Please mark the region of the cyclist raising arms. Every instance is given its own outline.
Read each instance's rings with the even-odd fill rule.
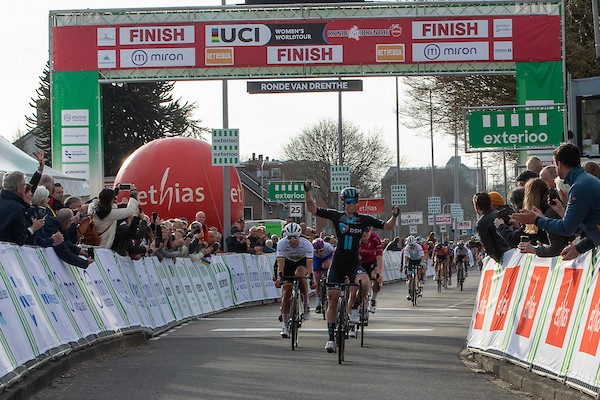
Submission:
[[[329,290],[328,295],[327,323],[329,339],[326,344],[325,348],[327,352],[331,353],[335,351],[334,333],[335,329],[336,312],[341,286],[347,276],[351,282],[357,283],[360,279],[362,295],[366,298],[370,281],[368,276],[361,266],[358,253],[359,243],[363,233],[363,229],[370,226],[380,229],[392,229],[395,225],[399,210],[397,206],[392,207],[392,216],[385,222],[367,215],[357,213],[359,194],[355,188],[349,187],[342,190],[340,196],[343,203],[344,212],[317,207],[310,193],[312,182],[307,179],[304,185],[307,210],[317,216],[331,220],[337,235],[338,244],[335,251],[328,277]],[[358,310],[354,310],[351,314],[351,322],[358,323]],[[351,292],[349,304],[354,304],[355,292],[353,297]]]
[[[409,235],[406,241],[407,243],[404,249],[404,265],[406,270],[407,278],[407,282],[409,290],[409,295],[407,296],[407,300],[412,300],[411,293],[410,291],[412,279],[419,279],[417,272],[420,266],[424,264],[425,256],[423,249],[417,242],[415,236]]]
[[[313,264],[313,269],[316,285],[316,307],[315,312],[319,314],[321,311],[321,295],[322,291],[321,286],[321,280],[322,276],[327,276],[327,273],[330,266],[334,251],[333,246],[329,243],[320,238],[316,238],[312,243],[314,251]]]
[[[375,280],[372,288],[372,292],[371,302],[369,306],[369,310],[371,313],[375,313],[377,309],[377,297],[383,284],[383,249],[380,237],[369,228],[366,228],[360,241],[359,248],[359,254],[362,267],[371,278]]]
[[[274,285],[278,288],[283,286],[281,302],[282,316],[282,323],[281,338],[289,338],[288,325],[291,295],[293,284],[293,280],[283,279],[282,276],[306,277],[307,274],[312,276],[312,269],[313,247],[309,240],[301,236],[302,230],[299,224],[293,222],[285,225],[282,232],[284,237],[278,241],[276,254],[277,272],[277,279]],[[310,319],[310,314],[308,292],[308,284],[305,278],[299,281],[299,285],[304,307],[303,319],[307,320]]]

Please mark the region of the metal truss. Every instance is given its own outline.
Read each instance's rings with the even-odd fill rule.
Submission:
[[[457,1],[393,2],[326,4],[321,5],[307,4],[292,6],[222,6],[187,8],[108,9],[84,10],[54,10],[50,12],[50,22],[53,27],[68,26],[167,23],[233,21],[258,21],[311,19],[370,18],[430,17],[469,16],[480,16],[547,15],[561,15],[563,7],[561,0],[552,0],[548,1],[479,1],[475,2]]]

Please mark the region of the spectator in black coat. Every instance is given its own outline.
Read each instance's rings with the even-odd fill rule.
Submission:
[[[0,193],[0,241],[14,243],[18,245],[24,245],[27,241],[29,237],[33,236],[34,232],[44,225],[44,219],[37,219],[32,222],[27,214],[30,204],[24,200],[26,186],[24,173],[20,171],[6,172],[3,177],[2,184],[3,189]]]
[[[46,223],[44,227],[44,233],[46,237],[50,237],[59,231],[65,238],[65,241],[54,247],[55,252],[62,261],[80,268],[85,269],[93,262],[93,258],[89,256],[87,251],[77,246],[68,240],[66,239],[67,237],[66,232],[72,224],[73,216],[73,211],[67,208],[58,210],[56,217],[48,215],[46,217]],[[81,256],[86,258],[79,257]]]
[[[492,208],[491,203],[490,194],[483,192],[474,194],[473,201],[474,209],[480,217],[476,225],[476,229],[484,246],[486,253],[496,261],[501,263],[503,254],[510,248],[507,242],[499,236],[493,221],[498,217],[498,211]]]
[[[246,237],[239,227],[234,225],[231,229],[231,236],[226,238],[227,251],[237,253],[249,253],[249,245]]]

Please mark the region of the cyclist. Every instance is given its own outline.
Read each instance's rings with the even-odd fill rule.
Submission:
[[[447,248],[441,243],[437,243],[433,250],[433,255],[435,268],[436,280],[443,278],[445,278],[446,273],[446,269],[449,261],[449,253]]]
[[[329,243],[320,238],[316,238],[312,243],[314,251],[313,264],[313,269],[316,285],[316,307],[315,312],[319,314],[321,313],[322,302],[321,295],[321,278],[327,275],[330,266],[334,251],[333,246]]]
[[[419,267],[425,263],[425,254],[422,247],[418,244],[416,238],[411,235],[406,238],[407,245],[404,249],[404,266],[406,270],[408,287],[409,287],[409,293],[406,300],[412,300],[410,289],[412,281],[416,276],[419,280],[417,271]]]
[[[372,294],[371,301],[369,305],[369,310],[371,313],[375,313],[377,309],[377,297],[383,284],[383,248],[381,238],[369,228],[365,228],[365,232],[363,234],[359,244],[359,254],[362,267],[371,278],[375,280],[372,286]]]
[[[299,224],[292,222],[283,227],[283,238],[278,241],[276,254],[277,272],[275,285],[278,289],[283,286],[281,299],[282,319],[281,338],[289,338],[288,324],[291,296],[293,284],[293,280],[285,279],[281,277],[286,276],[305,277],[308,275],[312,277],[313,246],[309,240],[301,236],[302,230]],[[299,282],[300,291],[304,306],[303,320],[310,320],[310,313],[307,281],[304,279]]]
[[[421,236],[417,237],[417,243],[422,247],[424,254],[424,258],[423,263],[419,266],[418,270],[419,286],[423,287],[426,275],[426,267],[430,259],[431,250],[426,242],[426,239]]]
[[[455,264],[457,269],[457,277],[458,275],[458,270],[462,265],[463,271],[463,277],[466,277],[466,271],[469,265],[469,250],[467,246],[466,247],[462,239],[458,244],[454,251]],[[457,286],[461,283],[457,281]]]
[[[312,182],[307,179],[304,185],[306,206],[308,211],[320,217],[331,220],[336,231],[338,243],[334,255],[328,277],[329,288],[328,293],[327,325],[329,338],[324,349],[329,353],[333,353],[335,349],[334,335],[336,320],[336,312],[341,286],[347,276],[351,282],[361,282],[361,293],[366,297],[370,281],[368,276],[360,264],[358,251],[359,243],[363,233],[363,229],[370,226],[380,229],[390,230],[395,226],[399,210],[397,206],[392,206],[392,215],[386,222],[367,215],[357,213],[359,194],[355,187],[348,187],[339,192],[343,204],[344,212],[317,207],[310,193]],[[355,323],[359,322],[358,309],[352,309],[350,317],[351,322]],[[351,291],[349,305],[353,305],[357,293]]]

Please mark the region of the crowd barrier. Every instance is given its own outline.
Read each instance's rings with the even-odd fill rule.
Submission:
[[[95,249],[95,262],[84,270],[64,264],[51,248],[22,247],[0,242],[0,389],[5,389],[41,364],[97,342],[140,331],[152,335],[157,335],[184,321],[253,302],[279,299],[280,293],[272,281],[275,254],[256,256],[245,254],[226,254],[212,257],[210,264],[183,258],[158,260],[155,256],[133,261],[106,249]],[[399,270],[399,252],[384,252],[384,281],[392,281],[404,278]]]
[[[549,376],[593,395],[598,395],[600,387],[600,282],[599,278],[600,262],[590,251],[574,260],[566,261],[559,258],[542,258],[512,250],[505,254],[502,265],[487,257],[484,263],[467,342],[468,348],[513,362],[539,374]]]

